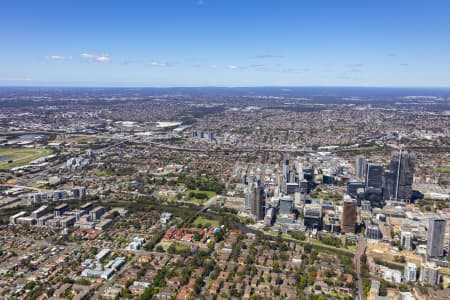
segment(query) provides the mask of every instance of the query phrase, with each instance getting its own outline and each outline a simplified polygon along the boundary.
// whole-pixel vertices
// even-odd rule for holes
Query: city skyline
[[[386,299],[399,300],[450,299],[449,229],[450,213],[450,131],[449,120],[450,89],[348,88],[95,88],[1,87],[0,93],[0,228],[2,232],[0,258],[0,298],[17,299],[200,299],[232,299],[371,300]]]
[[[450,25],[446,12],[450,6],[447,1],[412,2],[408,1],[365,3],[354,1],[334,3],[330,1],[213,1],[180,0],[176,1],[137,1],[132,4],[118,1],[79,1],[71,3],[59,1],[3,1],[0,5],[0,30],[3,40],[0,56],[0,86],[152,86],[159,87],[182,86],[353,86],[450,87],[450,64],[447,59],[450,43],[446,30]]]

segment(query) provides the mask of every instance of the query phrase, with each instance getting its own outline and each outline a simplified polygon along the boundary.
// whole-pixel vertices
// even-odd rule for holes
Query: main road
[[[358,239],[358,243],[354,258],[355,270],[357,278],[357,285],[358,283],[357,289],[358,293],[357,294],[357,300],[364,300],[363,294],[363,290],[361,274],[361,258],[364,253],[365,253],[367,245],[367,240],[363,237],[359,237]]]

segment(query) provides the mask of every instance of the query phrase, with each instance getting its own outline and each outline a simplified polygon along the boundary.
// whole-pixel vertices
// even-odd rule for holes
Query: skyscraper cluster
[[[385,170],[381,164],[373,163],[367,163],[366,159],[362,156],[357,156],[355,160],[355,176],[359,179],[364,179],[364,195],[358,200],[370,200],[372,207],[383,207],[386,200],[409,202],[412,196],[412,188],[416,155],[401,150],[392,154],[388,170]],[[353,192],[353,195],[356,196],[356,190],[360,187],[353,182],[350,182],[351,187],[348,192]]]
[[[314,187],[315,170],[312,164],[307,163],[297,160],[291,161],[285,158],[281,160],[279,165],[280,169],[276,180],[277,186],[273,191],[273,197],[268,198],[265,190],[265,186],[260,179],[264,177],[264,169],[256,172],[262,172],[260,177],[253,176],[247,181],[247,170],[241,176],[243,185],[245,185],[246,195],[244,206],[245,210],[254,217],[255,220],[259,221],[264,219],[266,224],[270,224],[276,219],[284,230],[291,230],[295,227],[297,229],[305,224],[316,224],[312,226],[320,229],[321,222],[316,220],[321,218],[321,213],[312,215],[313,222],[306,221],[302,224],[296,220],[300,211],[303,211],[306,200],[306,196]]]

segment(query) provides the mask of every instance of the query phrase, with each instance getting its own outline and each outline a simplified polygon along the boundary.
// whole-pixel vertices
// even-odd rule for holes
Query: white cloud
[[[170,65],[169,63],[160,61],[153,61],[148,65],[156,67],[169,67]]]
[[[52,60],[62,60],[71,59],[70,55],[69,57],[60,55],[50,55],[45,57],[47,58],[45,59]]]
[[[106,62],[110,61],[110,59],[109,55],[101,55],[99,56],[98,56],[94,59],[97,61],[102,62]]]
[[[79,56],[82,58],[90,61],[103,62],[109,62],[111,59],[109,55],[107,54],[97,54],[83,53]]]
[[[235,65],[229,65],[226,67],[230,70],[237,70],[239,67]]]
[[[79,56],[82,58],[88,59],[92,59],[96,56],[94,54],[84,53],[83,53]]]

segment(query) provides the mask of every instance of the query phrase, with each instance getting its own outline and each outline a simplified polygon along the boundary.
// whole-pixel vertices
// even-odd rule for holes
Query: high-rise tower
[[[357,201],[347,196],[349,198],[345,198],[343,203],[343,207],[342,222],[341,231],[344,233],[355,233],[356,224],[357,220]]]
[[[383,167],[380,164],[370,163],[367,166],[366,187],[379,188],[383,187],[382,186]]]
[[[443,248],[444,238],[446,226],[446,221],[443,219],[434,217],[429,220],[427,231],[428,229],[427,242],[427,257],[443,257]]]
[[[251,213],[255,216],[256,220],[260,220],[264,219],[265,213],[265,201],[264,186],[259,182],[254,182],[250,188],[248,198],[249,198]]]
[[[393,174],[394,178],[394,184],[392,190],[393,196],[393,200],[400,201],[398,200],[408,201],[411,199],[412,193],[412,187],[414,171],[415,161],[416,157],[414,154],[404,151],[400,150],[399,152],[394,152],[391,157],[390,170]]]
[[[364,156],[359,155],[356,157],[355,164],[355,176],[361,179],[365,178],[366,174],[367,166],[367,162]]]

